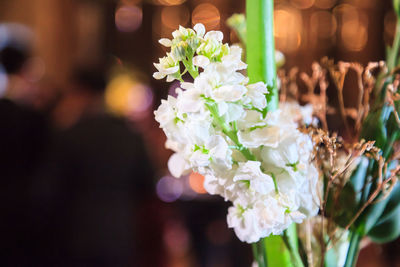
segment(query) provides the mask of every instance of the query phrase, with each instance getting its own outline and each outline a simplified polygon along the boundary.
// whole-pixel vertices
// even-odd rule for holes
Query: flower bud
[[[179,61],[186,57],[186,52],[188,45],[186,42],[182,41],[172,47],[172,53],[173,57]]]

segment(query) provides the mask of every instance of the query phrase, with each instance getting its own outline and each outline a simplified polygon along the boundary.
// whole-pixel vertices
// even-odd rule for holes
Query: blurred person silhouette
[[[46,122],[43,116],[30,108],[28,99],[32,99],[28,84],[25,78],[25,74],[28,70],[27,63],[30,57],[30,43],[15,37],[14,32],[17,36],[27,30],[24,26],[0,24],[0,210],[1,214],[0,227],[0,266],[25,266],[30,261],[33,241],[31,216],[30,191],[33,175],[40,161],[46,143],[47,129]]]
[[[103,96],[106,83],[104,71],[91,68],[79,68],[73,76],[70,99],[76,98],[80,104],[71,107],[79,107],[79,112],[74,111],[73,119],[68,119],[63,129],[56,133],[48,154],[48,159],[41,175],[41,179],[33,190],[36,196],[35,202],[37,206],[37,224],[42,226],[38,236],[38,254],[41,258],[36,262],[40,266],[162,266],[157,261],[157,240],[153,244],[150,257],[145,257],[149,249],[145,244],[146,240],[154,238],[159,240],[158,231],[152,222],[157,212],[151,213],[150,209],[144,210],[154,198],[153,185],[153,171],[142,140],[138,132],[123,120],[108,113],[104,106]],[[66,103],[75,102],[70,100]]]

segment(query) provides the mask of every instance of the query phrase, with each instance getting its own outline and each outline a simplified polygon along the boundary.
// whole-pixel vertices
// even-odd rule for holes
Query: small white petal
[[[223,33],[220,31],[209,31],[209,32],[205,34],[204,38],[207,39],[214,39],[219,42],[222,42],[223,38]]]
[[[193,57],[193,64],[196,66],[198,66],[204,69],[206,66],[210,64],[210,60],[207,57],[200,55]]]
[[[176,78],[172,75],[167,75],[167,79],[166,80],[167,82],[171,82],[175,80]]]
[[[153,78],[157,79],[160,80],[158,79],[163,79],[165,76],[166,75],[159,72],[155,72],[154,74],[153,72]]]
[[[184,89],[189,90],[195,88],[194,84],[189,82],[182,82],[181,84],[181,88]]]
[[[195,25],[193,29],[195,30],[198,36],[203,37],[203,36],[205,33],[205,28],[203,24],[199,23]]]
[[[168,168],[170,172],[174,177],[178,178],[187,173],[188,173],[189,169],[189,167],[187,163],[183,157],[179,154],[177,153],[175,153],[169,158],[168,163]]]
[[[166,47],[171,47],[172,45],[172,41],[170,39],[166,38],[163,38],[159,40],[159,43]]]
[[[241,99],[242,97],[247,91],[246,87],[242,85],[236,84],[234,85],[225,85],[218,88],[213,92],[214,96],[214,97],[218,102],[218,100],[227,101],[237,101]]]

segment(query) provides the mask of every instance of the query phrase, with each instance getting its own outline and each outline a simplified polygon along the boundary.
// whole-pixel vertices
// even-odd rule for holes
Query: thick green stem
[[[295,223],[293,223],[288,229],[284,231],[283,239],[285,243],[287,248],[289,249],[290,253],[291,260],[294,267],[304,267],[304,265],[301,257],[299,253],[298,242],[297,232]]]
[[[273,110],[277,109],[278,103],[278,90],[276,81],[275,48],[273,30],[273,9],[274,7],[273,0],[246,0],[246,7],[247,28],[246,45],[246,55],[248,67],[248,75],[251,83],[263,81],[269,86],[268,104],[269,110]]]
[[[275,60],[275,50],[273,30],[273,0],[246,0],[246,7],[247,28],[246,45],[246,55],[248,67],[248,77],[252,83],[261,81],[267,84],[269,91],[268,98],[268,110],[276,110],[278,106],[278,93]],[[270,266],[281,266],[279,267],[292,266],[289,252],[280,236],[272,236],[260,240],[267,250],[268,259],[267,261]]]

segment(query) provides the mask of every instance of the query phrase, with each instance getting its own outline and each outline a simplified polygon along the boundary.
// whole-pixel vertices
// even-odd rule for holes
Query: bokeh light
[[[340,19],[341,25],[340,34],[342,41],[343,46],[350,51],[360,51],[366,46],[368,38],[368,33],[367,29],[368,23],[368,19],[364,13],[353,6],[348,4],[342,4],[334,8],[333,12],[338,19]]]
[[[189,21],[190,15],[188,8],[185,6],[168,6],[163,8],[161,12],[161,21],[163,25],[169,28],[169,31],[177,29],[180,25],[185,26],[187,25]]]
[[[133,79],[133,77],[128,74],[119,74],[112,79],[106,88],[105,99],[107,107],[113,112],[119,115],[129,116],[134,119],[140,118],[143,113],[150,108],[152,103],[153,95],[150,89],[145,85]]]
[[[165,225],[165,229],[163,237],[164,243],[169,253],[173,254],[172,255],[181,257],[185,255],[190,247],[190,236],[188,230],[185,226],[181,221],[171,219],[167,221]],[[175,266],[187,266],[185,265],[172,265]]]
[[[162,5],[170,6],[179,5],[180,5],[187,1],[185,0],[156,0],[156,3]]]
[[[1,65],[0,66],[0,97],[2,97],[4,95],[7,88],[8,83],[8,79],[7,74]]]
[[[204,187],[204,176],[201,175],[201,174],[194,172],[192,172],[189,177],[189,183],[192,190],[199,194],[203,194],[207,193]]]
[[[220,23],[220,13],[217,7],[209,3],[203,3],[196,6],[197,7],[193,10],[192,17],[192,24],[194,25],[198,23],[203,23],[205,26],[207,30],[217,29],[219,27]]]
[[[118,30],[122,32],[133,32],[135,31],[141,26],[142,22],[142,10],[140,7],[133,5],[123,5],[118,8],[117,9],[115,13],[115,24]]]
[[[167,202],[173,202],[177,200],[182,194],[183,190],[183,186],[181,182],[177,179],[170,176],[164,176],[157,182],[156,189],[157,195],[162,201]]]
[[[341,36],[343,41],[343,44],[348,50],[353,51],[361,51],[365,46],[367,42],[368,38],[367,28],[363,24],[359,24],[359,23],[355,21],[350,21],[352,22],[348,22],[342,26],[341,32]]]
[[[275,10],[274,15],[274,35],[276,39],[276,45],[277,49],[283,52],[287,53],[296,51],[300,47],[301,41],[302,19],[300,13],[296,9],[290,8],[281,8]]]

